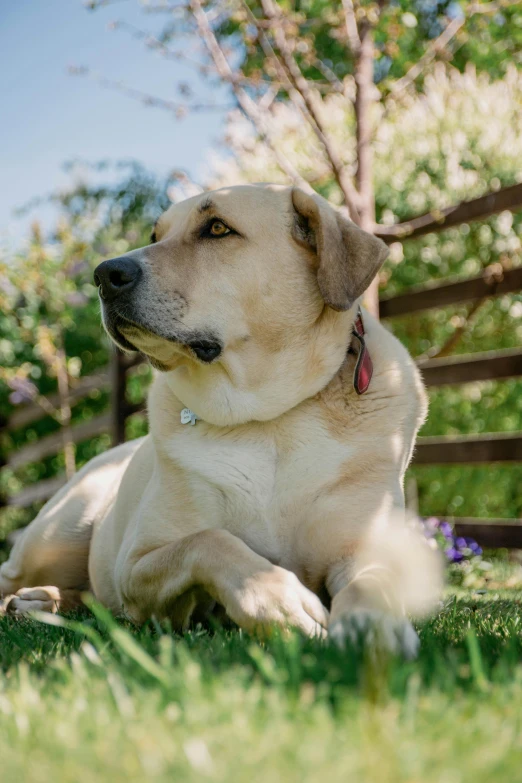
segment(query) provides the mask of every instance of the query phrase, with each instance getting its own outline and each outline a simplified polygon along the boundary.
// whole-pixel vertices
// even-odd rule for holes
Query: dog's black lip
[[[127,350],[135,352],[139,352],[139,349],[130,342],[119,330],[117,326],[112,323],[111,324],[107,324],[106,328],[109,334],[114,341],[118,346]]]
[[[184,339],[180,336],[176,336],[160,334],[145,324],[140,324],[122,315],[116,311],[108,311],[106,315],[106,328],[109,334],[118,345],[126,350],[144,353],[135,346],[123,335],[118,327],[122,325],[128,325],[145,331],[167,341],[186,348],[200,361],[206,364],[214,362],[222,353],[223,347],[220,341],[203,335],[196,336],[192,334]]]
[[[119,327],[123,325],[130,325],[140,329],[140,326],[129,319],[123,316],[111,307],[109,307],[107,303],[100,294],[103,304],[102,306],[105,314],[104,323],[105,328],[111,338],[116,344],[119,347],[132,352],[140,352],[138,348],[129,341],[121,332]]]

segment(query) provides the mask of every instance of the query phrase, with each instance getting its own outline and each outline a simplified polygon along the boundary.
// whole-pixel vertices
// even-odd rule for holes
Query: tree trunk
[[[69,392],[69,385],[66,356],[62,343],[57,351],[57,376],[60,410],[60,421],[62,429],[63,449],[64,453],[66,474],[68,479],[72,478],[76,471],[75,454],[75,447],[71,432],[71,410]]]
[[[111,386],[111,405],[112,425],[111,430],[112,446],[119,445],[125,441],[125,415],[126,401],[125,397],[126,389],[126,378],[125,357],[117,348],[112,349],[110,364]]]
[[[372,119],[371,115],[374,89],[373,76],[374,47],[373,38],[373,30],[370,24],[365,21],[360,24],[360,44],[357,55],[355,70],[356,95],[355,102],[356,126],[356,138],[358,167],[356,176],[357,186],[359,193],[359,207],[360,225],[364,230],[372,232],[375,224],[375,201],[373,183]],[[378,280],[377,276],[371,284],[364,297],[364,305],[374,316],[379,317]]]

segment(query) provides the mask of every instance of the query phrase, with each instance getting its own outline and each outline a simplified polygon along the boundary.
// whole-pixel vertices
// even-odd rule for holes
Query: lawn
[[[44,625],[35,620],[0,619],[0,663],[4,673],[0,687],[0,750],[2,783],[166,780],[267,781],[365,781],[417,783],[512,782],[522,780],[522,654],[521,591],[489,591],[484,594],[461,591],[448,597],[438,615],[419,626],[422,639],[421,654],[416,662],[371,659],[362,649],[341,651],[326,643],[293,635],[260,643],[236,631],[196,631],[181,637],[169,633],[168,627],[152,623],[138,631],[101,613],[68,619],[68,628]]]

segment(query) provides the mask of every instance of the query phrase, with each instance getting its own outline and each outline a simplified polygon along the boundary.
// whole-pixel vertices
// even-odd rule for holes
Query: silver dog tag
[[[198,419],[197,415],[187,408],[181,409],[180,420],[183,425],[189,424],[194,425]]]

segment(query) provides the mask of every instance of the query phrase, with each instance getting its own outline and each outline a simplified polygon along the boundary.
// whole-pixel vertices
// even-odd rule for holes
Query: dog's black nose
[[[94,284],[100,287],[100,295],[105,300],[112,300],[124,293],[128,293],[137,283],[141,275],[141,266],[137,261],[130,257],[123,256],[118,258],[108,260],[101,263],[94,271]]]

